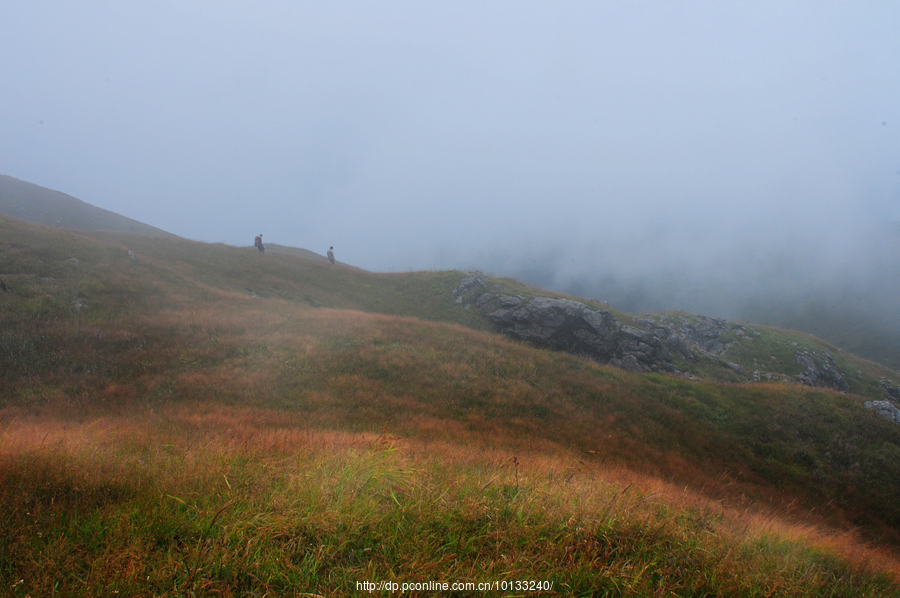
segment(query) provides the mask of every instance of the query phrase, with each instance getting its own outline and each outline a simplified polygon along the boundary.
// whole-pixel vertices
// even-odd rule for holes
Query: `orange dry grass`
[[[459,441],[450,441],[443,421],[420,418],[421,429],[442,429],[441,437],[402,438],[392,435],[311,429],[301,414],[251,407],[212,407],[202,404],[171,406],[154,412],[95,418],[79,423],[5,413],[0,438],[0,460],[7,461],[23,454],[39,454],[46,451],[73,456],[81,462],[85,479],[127,464],[121,450],[138,446],[158,452],[173,449],[179,451],[181,471],[164,485],[174,489],[193,477],[221,476],[228,483],[228,462],[235,457],[249,457],[267,469],[278,468],[290,455],[354,455],[373,447],[392,447],[399,468],[407,472],[435,470],[449,474],[449,469],[476,476],[475,483],[486,488],[492,485],[529,487],[534,495],[558,493],[564,487],[541,481],[565,480],[564,493],[551,501],[558,517],[626,515],[659,519],[660,508],[709,533],[706,541],[719,546],[751,546],[762,540],[800,544],[811,550],[843,558],[865,572],[887,573],[900,581],[900,558],[890,551],[866,544],[855,532],[836,530],[811,517],[802,518],[785,508],[779,512],[739,500],[715,500],[708,495],[620,467],[582,460],[580,454],[540,443],[514,451],[477,441],[460,429]],[[291,469],[281,475],[298,475]],[[457,483],[452,477],[446,483]]]

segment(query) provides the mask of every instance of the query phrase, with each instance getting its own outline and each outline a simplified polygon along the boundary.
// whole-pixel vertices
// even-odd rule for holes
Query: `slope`
[[[790,534],[771,540],[755,535],[767,553],[802,554],[840,587],[870,555],[852,536],[857,533],[891,547],[898,543],[900,466],[897,428],[862,408],[862,397],[785,383],[725,384],[629,373],[563,354],[541,350],[494,335],[478,312],[453,301],[452,291],[463,273],[372,274],[284,255],[261,256],[253,250],[119,233],[85,234],[0,219],[0,274],[12,292],[0,294],[0,343],[3,501],[10,515],[0,531],[13,550],[0,553],[0,566],[17,573],[26,565],[19,555],[36,555],[49,547],[40,535],[60,521],[76,543],[87,557],[114,566],[104,551],[130,533],[159,548],[147,557],[163,569],[165,559],[189,550],[188,566],[166,570],[181,587],[201,588],[203,579],[231,579],[207,567],[202,551],[242,545],[225,530],[206,543],[220,513],[243,504],[242,514],[220,515],[232,530],[248,532],[262,506],[259,488],[268,488],[265,500],[285,500],[276,480],[304,478],[293,465],[300,454],[324,458],[311,438],[342,449],[337,471],[324,466],[320,485],[340,478],[349,497],[374,492],[380,499],[364,517],[353,504],[344,516],[277,532],[276,540],[328,543],[344,529],[359,544],[319,556],[328,566],[309,575],[362,575],[356,565],[367,550],[377,552],[385,570],[413,571],[422,564],[362,540],[383,534],[382,525],[423,525],[444,542],[479,522],[478,508],[497,514],[504,527],[485,526],[486,542],[453,548],[468,559],[496,563],[495,573],[528,571],[530,535],[511,549],[519,560],[509,569],[488,552],[491,535],[540,525],[541,496],[553,496],[555,517],[541,531],[571,541],[599,559],[631,547],[618,575],[641,588],[675,586],[717,594],[739,586],[751,562],[732,555],[754,548],[716,548],[699,577],[682,569],[712,547],[707,539],[742,521],[734,514],[777,510],[779,519],[852,532],[827,550]],[[651,479],[670,481],[650,534],[622,511],[608,529],[593,527],[615,508],[603,500],[576,520],[566,497],[571,492],[612,496],[626,491],[567,485],[566,478],[600,479],[623,469],[638,473],[641,488],[656,488]],[[580,561],[569,570],[564,549],[554,561],[560,580],[585,591],[603,568]],[[676,485],[716,503],[715,510],[673,505]],[[493,499],[481,507],[450,507],[437,479],[455,475],[454,505]],[[626,571],[628,561],[667,572],[654,581]],[[351,479],[346,469],[361,466],[353,445],[381,441],[363,452],[366,471]],[[667,566],[655,561],[674,549],[685,560]],[[409,461],[390,462],[396,444],[405,443]],[[427,563],[442,573],[441,550],[436,546]],[[87,455],[108,454],[99,470],[92,469]],[[566,518],[593,531],[569,534]],[[82,489],[92,487],[82,475],[105,481],[85,496]],[[75,510],[99,528],[72,523]],[[512,281],[494,281],[524,294],[530,290]],[[322,496],[303,508],[315,510],[333,499]],[[627,507],[644,518],[643,497]],[[434,480],[409,471],[435,467]],[[893,547],[877,561],[893,567]],[[446,511],[450,520],[429,520],[427,514]],[[39,513],[42,527],[28,522],[25,513]],[[765,567],[770,582],[784,563]],[[857,564],[828,569],[831,558]],[[535,476],[562,482],[540,486]],[[522,487],[535,499],[523,504]],[[66,557],[83,567],[76,551]],[[844,596],[860,592],[851,582]]]
[[[0,214],[20,218],[24,220],[63,228],[89,230],[115,230],[169,236],[175,236],[165,231],[86,203],[69,195],[4,175],[0,175]]]

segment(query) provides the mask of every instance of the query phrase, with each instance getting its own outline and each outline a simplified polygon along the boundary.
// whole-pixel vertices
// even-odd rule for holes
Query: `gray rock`
[[[888,401],[868,401],[863,404],[865,408],[876,411],[875,413],[895,423],[900,424],[900,409],[897,408]]]
[[[481,274],[475,274],[462,280],[460,284],[452,291],[454,296],[456,297],[456,303],[463,303],[465,296],[477,290],[482,290],[486,288],[486,285]]]
[[[476,306],[480,309],[485,309],[491,302],[495,301],[495,297],[490,293],[484,293],[480,295],[476,302]],[[462,298],[461,297],[457,299],[457,302],[461,302]]]
[[[743,375],[743,371],[741,366],[738,364],[731,362],[724,362],[724,365],[728,368],[734,371],[740,375]]]
[[[509,308],[518,306],[524,299],[522,296],[516,295],[500,295],[498,300],[502,308]]]
[[[594,311],[584,304],[568,300],[537,297],[516,308],[499,308],[487,314],[503,333],[536,345],[588,356],[605,363],[614,357],[617,345],[619,325],[608,311]],[[496,301],[491,300],[482,305],[488,306]]]
[[[483,278],[478,274],[465,277],[453,291],[457,303],[473,304],[492,321],[500,332],[538,346],[585,356],[601,363],[613,365],[634,372],[662,372],[683,373],[671,362],[674,354],[687,361],[697,362],[701,353],[714,356],[723,353],[728,348],[720,339],[721,333],[732,328],[727,320],[702,317],[691,319],[680,316],[663,316],[656,320],[648,318],[632,318],[633,325],[619,324],[608,310],[594,310],[581,302],[545,297],[525,298],[517,294],[504,293],[499,285],[487,286]],[[742,366],[728,362],[727,366],[743,376]]]
[[[817,364],[811,353],[804,352],[798,353],[796,355],[796,362],[806,367],[806,372],[798,375],[798,379],[803,383],[811,386],[830,387],[845,392],[850,391],[850,386],[839,369],[834,363],[833,358],[827,352],[823,352],[823,362],[821,365]]]
[[[680,356],[687,361],[696,362],[698,358],[698,356],[696,352],[690,348],[686,340],[674,333],[669,332],[665,339],[665,343],[669,349]]]
[[[724,352],[728,348],[719,340],[722,332],[729,329],[729,323],[725,320],[703,317],[697,317],[696,323],[692,324],[683,319],[684,325],[679,331],[680,335],[690,344],[696,346],[702,350],[713,355],[718,355]]]
[[[645,364],[650,364],[654,362],[664,362],[671,361],[671,356],[666,348],[658,338],[649,332],[630,326],[624,325],[619,329],[620,339],[620,352],[624,354],[632,354],[641,362]]]
[[[663,342],[653,333],[636,327],[619,324],[607,310],[593,310],[585,304],[569,300],[538,297],[527,300],[517,295],[499,295],[485,292],[475,303],[503,333],[535,345],[585,356],[601,363],[614,365],[630,371],[641,372],[660,371],[679,372],[678,368],[670,364],[671,355]]]

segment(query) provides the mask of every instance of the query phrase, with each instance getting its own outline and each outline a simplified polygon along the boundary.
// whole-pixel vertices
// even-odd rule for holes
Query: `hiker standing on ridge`
[[[334,266],[335,262],[335,258],[333,250],[333,246],[331,246],[327,252],[327,257]]]
[[[255,245],[258,249],[260,253],[266,254],[266,250],[264,245],[263,242],[263,235],[261,232],[255,239]]]

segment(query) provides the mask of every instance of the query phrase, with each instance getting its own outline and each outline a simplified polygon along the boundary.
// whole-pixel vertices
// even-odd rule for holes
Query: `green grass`
[[[641,478],[611,478],[600,468],[552,458],[449,447],[430,449],[389,436],[301,432],[272,413],[270,426],[249,424],[246,413],[238,415],[241,429],[215,415],[191,422],[191,410],[133,421],[108,421],[54,433],[54,449],[33,451],[3,464],[4,482],[0,496],[5,515],[0,562],[9,595],[127,595],[131,596],[356,595],[358,581],[505,583],[537,580],[554,588],[536,595],[819,596],[888,596],[898,589],[890,579],[860,560],[853,565],[835,555],[835,546],[847,545],[847,538],[820,536],[808,528],[786,525],[775,517],[703,502],[701,497]],[[423,591],[411,595],[468,595]],[[879,556],[860,547],[862,558]]]
[[[479,313],[452,300],[462,272],[375,274],[291,256],[223,246],[111,233],[84,235],[0,220],[2,265],[0,276],[14,292],[0,295],[0,575],[8,595],[254,595],[354,595],[356,581],[550,580],[560,595],[792,596],[895,595],[900,523],[897,427],[862,408],[863,397],[781,383],[694,382],[670,376],[632,374],[495,336]],[[813,337],[747,325],[760,333],[736,342],[723,357],[744,364],[769,353],[789,374],[797,349],[828,350],[842,366],[860,369],[851,385],[877,393],[878,366],[832,350]],[[490,281],[509,292],[538,293],[512,280]],[[699,366],[727,370],[711,359]]]
[[[776,302],[768,305],[747,306],[746,317],[759,321],[765,321],[776,326],[787,326],[804,330],[824,339],[848,352],[863,356],[894,369],[900,368],[900,330],[897,323],[882,315],[872,315],[883,312],[867,305],[869,298],[861,298],[857,289],[856,292],[825,296],[807,300],[798,305],[784,305]]]

